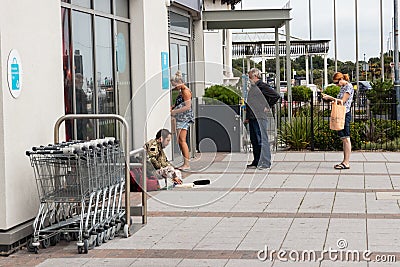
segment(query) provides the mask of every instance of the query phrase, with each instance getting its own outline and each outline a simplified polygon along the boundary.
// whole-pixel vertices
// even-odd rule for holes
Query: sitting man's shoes
[[[256,165],[250,164],[246,166],[248,169],[255,169],[258,167]]]

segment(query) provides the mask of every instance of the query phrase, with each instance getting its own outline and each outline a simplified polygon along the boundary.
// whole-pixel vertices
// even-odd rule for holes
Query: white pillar
[[[262,77],[263,82],[266,82],[266,75],[265,71],[266,73],[265,64],[265,59],[264,48],[264,44],[262,44],[262,74],[263,72]]]
[[[226,64],[225,68],[226,72],[226,76],[227,78],[231,78],[233,77],[232,68],[232,33],[230,29],[227,29],[226,32],[226,45],[225,56],[226,60],[225,64]]]
[[[135,127],[132,127],[132,133],[134,137],[132,141],[132,147],[137,148],[142,147],[145,142],[154,137],[154,133],[158,131],[161,125],[166,128],[170,128],[169,110],[170,102],[169,91],[161,88],[162,81],[161,72],[161,52],[169,52],[168,19],[168,9],[165,4],[161,5],[159,1],[151,1],[139,0],[137,1],[130,1],[131,4],[130,9],[132,15],[135,19],[135,23],[131,23],[131,42],[133,48],[131,57],[132,63],[131,74],[135,77],[132,81],[132,93],[133,95],[131,107],[134,111],[132,113],[132,122]],[[151,43],[152,50],[145,49]],[[157,41],[154,43],[154,36],[157,36]],[[148,88],[157,88],[157,90],[148,90]],[[149,30],[155,35],[148,35]],[[143,114],[146,114],[146,120],[143,119]],[[170,153],[169,147],[166,153]]]
[[[325,88],[328,84],[328,80],[327,65],[328,65],[327,62],[327,54],[324,54],[324,85],[326,86],[324,86]]]
[[[286,42],[286,67],[287,83],[288,103],[288,117],[290,123],[292,116],[292,94],[291,75],[291,71],[290,44],[290,21],[285,21]]]
[[[305,57],[306,73],[306,84],[309,84],[309,74],[310,76],[309,69],[309,58],[308,53]]]
[[[275,53],[276,65],[275,82],[275,88],[278,93],[280,92],[280,66],[279,41],[279,37],[278,28],[275,28]]]

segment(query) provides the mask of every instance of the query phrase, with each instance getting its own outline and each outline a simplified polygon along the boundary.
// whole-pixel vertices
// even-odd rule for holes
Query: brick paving
[[[78,254],[75,243],[63,241],[53,247],[39,250],[39,254],[31,254],[24,248],[8,257],[0,257],[0,266],[246,266],[336,266],[399,266],[396,262],[375,262],[362,259],[358,262],[333,260],[322,252],[331,248],[344,252],[348,250],[371,251],[370,259],[400,260],[400,205],[396,195],[400,196],[400,153],[382,152],[356,152],[352,154],[351,170],[335,170],[331,167],[342,158],[341,152],[280,152],[275,155],[271,171],[246,170],[244,166],[251,159],[251,155],[243,153],[227,154],[202,154],[192,162],[192,171],[184,173],[185,181],[211,179],[211,185],[198,188],[151,192],[149,200],[148,224],[128,238],[119,237],[91,250],[86,254]],[[311,250],[318,255],[322,255],[322,260],[314,262],[290,260],[286,262],[279,259],[276,253],[264,262],[256,258],[266,246],[270,250],[283,250],[300,253]],[[140,199],[138,194],[132,194],[131,199],[136,204]],[[344,242],[346,247],[338,247],[339,241]],[[133,218],[137,223],[140,218]]]

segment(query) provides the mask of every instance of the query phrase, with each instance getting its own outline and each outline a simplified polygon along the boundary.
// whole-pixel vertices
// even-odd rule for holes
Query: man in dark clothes
[[[88,114],[87,103],[87,98],[86,94],[83,89],[84,78],[82,74],[80,73],[76,73],[75,76],[76,101],[76,114]],[[80,140],[88,140],[87,132],[87,128],[89,123],[89,120],[85,119],[78,119],[77,122],[77,139]]]
[[[271,166],[271,154],[267,131],[268,123],[267,111],[271,106],[271,109],[280,98],[280,95],[268,85],[261,80],[261,71],[256,68],[252,68],[248,74],[251,85],[248,94],[246,105],[246,120],[249,124],[250,138],[253,150],[253,156],[254,158],[251,164],[247,165],[247,168],[269,169]]]

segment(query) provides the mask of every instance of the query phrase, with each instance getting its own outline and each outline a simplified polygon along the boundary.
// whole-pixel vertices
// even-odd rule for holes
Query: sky
[[[338,60],[343,61],[349,60],[354,62],[356,58],[356,38],[355,1],[357,1],[358,13],[358,52],[360,61],[364,60],[364,53],[366,61],[372,57],[380,57],[381,45],[380,20],[380,0],[336,0],[337,56]],[[309,2],[311,2],[311,32],[313,40],[331,40],[328,57],[334,59],[334,27],[333,4],[334,0],[290,0],[290,7],[292,8],[290,14],[292,18],[290,25],[291,36],[307,40],[310,40],[309,15]],[[394,0],[383,0],[383,49],[385,53],[388,49],[388,44],[389,34],[392,30],[392,19],[394,15],[393,4]],[[236,9],[259,9],[282,8],[289,0],[242,0],[242,3],[236,4]],[[391,41],[391,46],[393,50],[393,44]]]

